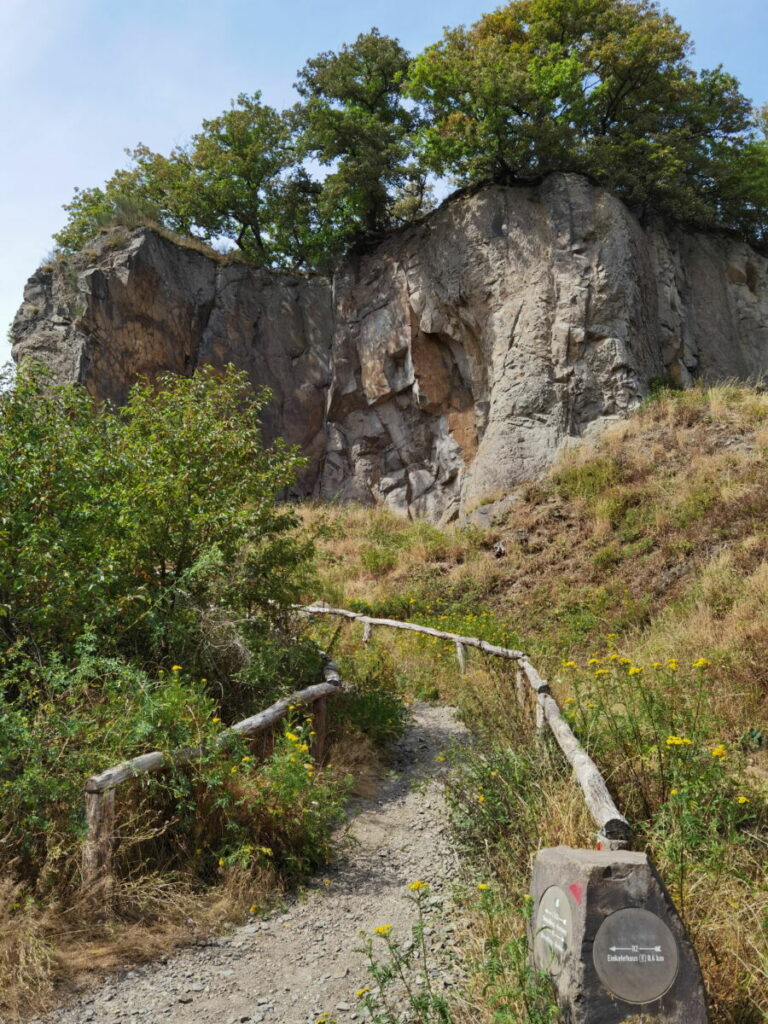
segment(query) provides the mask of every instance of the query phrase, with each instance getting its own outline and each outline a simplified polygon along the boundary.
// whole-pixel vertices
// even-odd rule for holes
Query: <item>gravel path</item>
[[[446,818],[440,781],[443,765],[435,759],[440,751],[467,738],[450,708],[416,704],[413,709],[413,723],[403,740],[395,747],[392,768],[373,799],[357,798],[350,804],[352,846],[286,910],[236,929],[232,934],[182,951],[162,962],[138,968],[110,980],[94,992],[47,1016],[44,1024],[80,1024],[91,1021],[187,1024],[231,1024],[248,1021],[260,1024],[308,1024],[325,1012],[342,1024],[363,1018],[354,993],[370,982],[359,947],[361,930],[369,934],[379,925],[392,924],[392,935],[408,941],[416,910],[408,897],[407,885],[418,878],[430,882],[428,926],[429,944],[434,956],[429,971],[438,989],[448,989],[457,981],[461,957],[452,940],[456,925],[449,920],[451,881],[458,867],[448,844]]]

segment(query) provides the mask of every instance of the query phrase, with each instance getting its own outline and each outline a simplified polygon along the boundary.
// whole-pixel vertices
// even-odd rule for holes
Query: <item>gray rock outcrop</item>
[[[133,377],[166,369],[189,374],[197,365],[233,362],[276,393],[265,429],[301,445],[311,460],[301,488],[331,498],[382,503],[402,513],[444,521],[543,472],[563,446],[630,412],[659,377],[687,385],[696,379],[755,378],[768,371],[768,261],[746,245],[717,234],[690,233],[659,223],[644,225],[619,200],[575,175],[553,175],[538,187],[493,187],[455,197],[425,219],[390,236],[372,251],[350,257],[333,282],[265,271],[221,261],[142,229],[118,244],[109,234],[62,269],[40,271],[30,279],[14,329],[14,359],[33,354],[49,363],[60,379],[83,381],[95,395],[121,401]]]
[[[325,448],[325,404],[330,375],[332,311],[331,289],[328,280],[256,269],[239,262],[213,258],[201,247],[179,245],[153,230],[141,229],[129,232],[119,228],[97,238],[89,248],[71,258],[41,267],[27,282],[23,304],[14,321],[12,357],[18,362],[29,356],[48,364],[56,380],[82,382],[95,397],[122,404],[132,383],[140,376],[152,379],[165,371],[188,376],[201,366],[223,367],[231,363],[247,372],[256,387],[269,387],[275,397],[263,414],[264,434],[268,442],[280,435],[300,447],[310,461],[299,486],[303,494],[315,488]]]

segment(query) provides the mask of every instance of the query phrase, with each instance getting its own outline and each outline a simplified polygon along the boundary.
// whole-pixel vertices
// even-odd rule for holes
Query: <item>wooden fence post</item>
[[[539,701],[537,699],[535,706],[535,726],[537,738],[543,739],[547,731],[547,724],[544,709]]]
[[[371,622],[364,622],[364,627],[362,639],[362,644],[367,644],[371,638],[372,630]]]
[[[108,903],[112,886],[112,866],[115,790],[110,788],[102,791],[94,791],[86,790],[85,799],[86,820],[88,827],[87,837],[82,850],[82,886],[89,896],[105,905]]]
[[[459,671],[463,674],[466,669],[466,657],[464,644],[456,640],[455,646],[457,659],[459,667]]]

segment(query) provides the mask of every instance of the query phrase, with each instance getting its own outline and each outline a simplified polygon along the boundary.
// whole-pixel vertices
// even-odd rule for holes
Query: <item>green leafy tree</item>
[[[302,257],[292,250],[285,254],[279,251],[279,241],[293,241],[281,234],[276,224],[283,215],[284,199],[294,186],[286,173],[294,158],[288,121],[279,112],[261,102],[260,93],[239,95],[226,112],[202,123],[202,128],[186,147],[177,147],[166,157],[141,144],[129,152],[133,167],[117,171],[103,188],[77,190],[71,203],[65,206],[70,221],[54,238],[60,247],[70,252],[79,248],[103,226],[117,222],[132,225],[154,221],[182,234],[193,234],[208,241],[228,239],[257,264],[270,265],[284,261],[301,263]]]
[[[425,172],[412,159],[412,136],[418,124],[418,113],[404,101],[402,87],[409,65],[409,56],[397,40],[382,35],[374,28],[337,52],[325,52],[307,62],[300,72],[296,88],[304,101],[293,110],[299,131],[299,150],[331,168],[319,198],[319,219],[340,237],[349,237],[362,232],[377,233],[393,225],[396,219],[396,208],[402,197],[414,194],[414,184],[423,209],[426,201]]]
[[[250,96],[241,94],[228,110],[216,118],[202,122],[202,131],[192,139],[190,161],[193,170],[187,191],[194,222],[204,228],[209,236],[222,236],[233,240],[239,249],[261,264],[270,265],[276,258],[273,224],[281,190],[281,177],[293,159],[289,129],[285,119],[279,112],[261,102],[260,93]]]
[[[293,480],[302,459],[281,441],[266,450],[261,443],[259,417],[268,395],[254,396],[245,376],[232,370],[220,376],[203,372],[192,378],[171,377],[133,387],[126,407],[116,411],[95,404],[81,387],[52,387],[39,372],[24,371],[0,400],[0,630],[6,645],[28,655],[55,649],[65,657],[85,631],[96,631],[107,648],[146,665],[184,659],[187,665],[200,664],[206,645],[206,625],[253,618],[265,625],[278,621],[304,581],[311,545],[295,535],[296,519],[290,507],[274,500]]]
[[[716,220],[717,174],[725,151],[742,146],[750,135],[750,109],[734,78],[720,68],[697,75],[688,63],[689,39],[672,17],[647,0],[515,0],[470,27],[448,30],[441,41],[416,58],[409,81],[409,93],[423,104],[429,117],[423,136],[423,158],[435,172],[452,174],[462,184],[486,180],[505,182],[536,180],[553,170],[584,173],[634,203],[652,203],[684,218]]]

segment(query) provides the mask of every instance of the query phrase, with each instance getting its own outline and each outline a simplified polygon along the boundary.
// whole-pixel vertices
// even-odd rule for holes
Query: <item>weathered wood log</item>
[[[289,696],[278,701],[267,709],[230,727],[228,731],[250,736],[270,728],[286,715],[290,705],[314,703],[317,699],[333,694],[338,691],[338,686],[329,682],[324,682],[310,687]],[[223,741],[220,736],[219,742]]]
[[[562,716],[556,701],[549,693],[540,690],[537,700],[545,718],[561,750],[572,767],[575,777],[581,788],[588,809],[599,830],[597,839],[599,847],[605,849],[627,849],[632,842],[632,833],[628,822],[615,805],[602,774],[582,746]]]
[[[88,896],[101,904],[108,902],[109,894],[112,884],[112,863],[115,792],[113,788],[108,790],[86,793],[85,808],[88,831],[87,838],[82,848],[81,861],[82,885]]]
[[[460,643],[467,647],[478,649],[486,653],[509,660],[518,661],[525,657],[524,652],[508,649],[476,638],[453,633],[413,623],[390,619],[376,618],[342,609],[331,608],[324,605],[313,605],[309,606],[297,606],[294,610],[304,614],[326,614],[339,616],[369,624],[373,626],[382,626],[410,631],[446,640]]]
[[[135,776],[160,770],[170,764],[187,764],[199,759],[204,753],[203,748],[184,748],[171,754],[159,750],[141,755],[108,769],[86,781],[85,788],[87,794],[106,791]],[[286,714],[291,704],[307,704],[338,691],[340,682],[337,668],[332,663],[325,673],[327,681],[302,690],[282,699],[263,711],[237,723],[222,732],[215,742],[223,744],[230,732],[246,736],[251,736],[270,728]]]
[[[155,751],[135,757],[86,780],[85,787],[85,812],[87,827],[87,836],[82,848],[81,865],[83,888],[103,904],[111,887],[114,820],[115,787],[132,777],[157,771],[171,764],[184,765],[201,759],[205,753],[204,747],[186,747],[168,754],[162,751]],[[216,739],[216,745],[222,745],[231,733],[251,737],[266,733],[287,713],[291,705],[306,704],[314,705],[316,757],[318,761],[323,757],[326,734],[326,698],[340,690],[341,681],[337,666],[330,659],[324,666],[324,682],[294,693],[282,699],[258,714],[245,719],[226,729]]]
[[[464,673],[466,669],[466,661],[465,648],[462,643],[457,641],[455,645],[457,659],[460,673]]]
[[[372,631],[372,627],[371,623],[366,621],[364,625],[362,640],[362,644],[367,644],[371,637]]]

